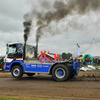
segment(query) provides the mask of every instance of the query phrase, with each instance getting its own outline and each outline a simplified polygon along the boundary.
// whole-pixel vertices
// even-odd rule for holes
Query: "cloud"
[[[44,50],[49,51],[55,53],[60,53],[64,52],[68,53],[69,52],[73,54],[76,54],[77,52],[77,48],[76,43],[78,43],[79,44],[81,48],[81,52],[83,52],[87,49],[89,48],[93,41],[93,38],[95,38],[96,42],[99,43],[100,41],[100,13],[98,10],[92,11],[92,10],[88,13],[82,14],[80,15],[75,12],[74,13],[69,15],[58,21],[51,21],[51,23],[46,27],[42,30],[43,34],[45,35],[41,36],[39,43],[39,53]],[[24,42],[23,35],[24,34],[23,31],[24,30],[23,23],[24,20],[23,15],[27,13],[31,13],[29,12],[32,11],[34,12],[32,20],[34,25],[37,20],[36,19],[36,11],[43,14],[50,10],[54,10],[52,4],[56,1],[60,1],[58,0],[29,0],[9,0],[11,1],[5,0],[1,0],[0,3],[0,48],[2,48],[0,51],[0,53],[5,54],[5,53],[4,49],[7,42],[13,42],[17,41]],[[33,27],[31,33],[31,34],[28,40],[28,44],[35,45],[36,41],[35,42],[36,38],[35,36],[36,34],[36,28],[38,27]],[[65,1],[67,0],[63,0]],[[44,2],[45,1],[47,2]],[[35,10],[32,10],[33,9]]]
[[[23,31],[24,27],[23,29],[23,20],[24,20],[23,16],[26,11],[27,13],[28,8],[29,10],[26,0],[19,0],[15,1],[17,0],[13,0],[7,1],[9,0],[2,0],[4,1],[0,0],[0,31],[9,32],[9,33],[13,31],[15,31],[19,32]]]
[[[4,1],[0,0],[0,14],[1,14],[5,16],[13,18],[19,20],[23,20],[23,14],[26,12],[27,8],[26,4],[26,0],[16,0],[18,1],[14,0],[9,0],[11,1],[7,0],[2,0]]]
[[[11,33],[13,31],[19,32],[23,31],[23,28],[22,21],[21,21],[17,19],[16,20],[13,18],[7,16],[1,15],[0,18],[0,24],[1,22],[0,27],[0,31],[5,32],[7,32]]]

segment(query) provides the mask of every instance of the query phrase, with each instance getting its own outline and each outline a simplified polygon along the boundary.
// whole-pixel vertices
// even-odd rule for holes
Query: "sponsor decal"
[[[42,68],[42,65],[37,65],[37,67]]]
[[[36,65],[31,65],[31,68],[36,68]]]
[[[43,65],[43,67],[50,67],[47,65]]]
[[[30,66],[28,65],[26,65],[26,68],[30,68]]]

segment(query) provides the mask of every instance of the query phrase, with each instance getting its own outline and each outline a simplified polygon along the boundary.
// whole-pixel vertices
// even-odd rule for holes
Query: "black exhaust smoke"
[[[100,0],[56,0],[52,6],[53,6],[53,10],[51,9],[47,12],[43,14],[41,13],[43,12],[39,13],[37,11],[37,23],[36,23],[38,27],[37,31],[39,39],[43,34],[42,30],[49,25],[52,21],[56,21],[56,22],[61,20],[69,15],[72,15],[73,13],[74,12],[80,15],[84,15],[85,13],[89,13],[91,11],[99,11],[100,9]],[[54,35],[58,34],[53,32],[53,34],[51,32],[50,34]],[[49,5],[50,0],[49,0],[47,5]],[[72,27],[76,27],[73,25],[72,23]],[[44,1],[45,3],[45,0]],[[32,16],[32,13],[31,14]]]
[[[31,11],[24,15],[24,19],[27,21],[23,23],[25,28],[24,33],[24,41],[27,41],[31,28],[30,26],[31,26],[33,18],[34,18],[35,16],[37,29],[36,34],[36,45],[38,45],[39,40],[44,33],[42,32],[45,27],[49,27],[48,26],[52,21],[56,21],[56,22],[61,20],[69,15],[73,15],[74,13],[72,12],[78,13],[76,14],[82,15],[86,13],[89,13],[91,11],[99,11],[100,9],[100,0],[53,0],[55,1],[50,0],[46,1],[48,0],[40,0],[41,4],[39,9],[38,11],[38,7],[37,10],[34,6],[34,3],[31,2],[33,1],[28,1],[32,3],[30,4],[33,4],[32,7],[33,9]],[[42,11],[43,11],[42,8],[45,9],[43,8],[47,9],[49,6],[49,9],[47,11],[43,12]],[[76,24],[71,24],[72,28],[76,27],[74,25]],[[54,35],[59,34],[57,33],[53,33],[55,32],[49,34]],[[39,11],[41,9],[41,12]],[[73,23],[72,21],[71,23]],[[55,27],[56,29],[56,26]]]
[[[24,28],[25,26],[24,33],[24,48],[23,52],[24,50],[24,56],[23,54],[24,58],[23,56],[24,61],[26,58],[26,45],[28,38],[28,37],[30,33],[32,22],[33,21],[29,21],[27,22],[23,22]]]
[[[29,21],[23,22],[24,28],[25,26],[24,33],[24,51],[25,49],[24,53],[26,56],[26,45],[28,38],[29,37],[32,26],[32,21],[31,20]],[[36,38],[36,58],[38,55],[38,35]],[[27,58],[25,57],[24,57],[25,59]]]
[[[30,33],[31,29],[32,21],[27,21],[29,22],[23,22],[24,28],[25,26],[24,33],[24,41],[25,43],[28,39],[28,37]]]
[[[39,39],[43,34],[42,30],[46,27],[48,27],[49,24],[53,21],[57,21],[61,20],[69,15],[72,15],[73,13],[74,12],[80,15],[82,15],[91,11],[99,11],[100,9],[100,0],[55,0],[53,4],[52,2],[54,1],[48,0],[49,1],[45,0],[40,1],[42,0],[40,0],[39,4],[40,2],[41,4],[39,9],[45,8],[46,10],[49,6],[49,10],[45,12],[39,12],[37,7],[37,10],[34,6],[33,4],[32,7],[33,9],[31,11],[24,15],[24,18],[27,20],[32,20],[35,16],[36,18],[36,27],[37,25],[36,39],[38,36],[38,42],[39,40]],[[53,33],[53,35],[55,35],[58,33]],[[72,27],[75,25],[71,24],[73,25]],[[51,5],[51,9],[50,7]],[[51,32],[50,34],[52,34]],[[31,3],[32,5],[32,2]]]

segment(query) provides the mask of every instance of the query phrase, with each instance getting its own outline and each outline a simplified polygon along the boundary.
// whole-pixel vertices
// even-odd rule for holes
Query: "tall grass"
[[[100,66],[93,66],[96,68],[100,68]]]

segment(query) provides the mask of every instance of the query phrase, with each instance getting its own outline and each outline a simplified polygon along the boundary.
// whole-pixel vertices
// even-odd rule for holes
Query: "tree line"
[[[59,55],[61,61],[62,59],[63,61],[66,60],[70,59],[71,56],[72,58],[72,54],[71,53],[67,53],[63,52],[63,53]]]

